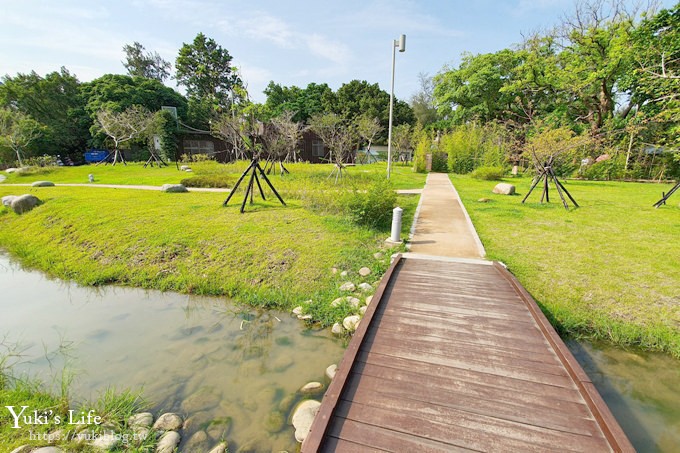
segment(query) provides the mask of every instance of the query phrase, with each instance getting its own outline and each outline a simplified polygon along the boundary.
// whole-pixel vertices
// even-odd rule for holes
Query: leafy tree
[[[22,157],[31,143],[38,139],[43,132],[44,127],[39,123],[24,113],[6,108],[0,109],[0,148],[4,148],[13,151],[19,166],[24,166]]]
[[[161,147],[160,152],[162,160],[176,160],[178,147],[177,126],[177,122],[173,115],[167,110],[159,110],[154,115],[152,128],[154,133],[159,137]]]
[[[648,141],[680,145],[680,2],[672,8],[662,10],[657,14],[642,21],[632,35],[635,65],[625,83],[625,87],[632,91],[632,99],[638,106],[646,131]]]
[[[424,126],[435,122],[438,120],[438,116],[436,108],[434,104],[434,83],[432,77],[430,77],[425,73],[419,73],[418,78],[419,78],[420,88],[411,98],[410,105],[418,122]]]
[[[212,39],[206,37],[203,33],[199,33],[191,44],[184,43],[175,62],[176,72],[176,78],[179,84],[185,86],[189,98],[205,101],[217,112],[224,110],[230,105],[229,99],[234,87],[242,84],[237,72],[231,65],[232,58],[228,51],[220,46]]]
[[[448,117],[456,124],[461,124],[476,119],[483,122],[505,119],[514,101],[513,94],[501,90],[511,78],[514,70],[520,61],[517,52],[507,49],[494,53],[474,55],[467,53],[463,55],[462,61],[458,68],[446,67],[443,72],[435,76],[433,96],[440,115]]]
[[[27,74],[18,74],[14,77],[4,76],[0,85],[0,107],[10,107],[29,116],[44,126],[42,135],[33,142],[35,147],[40,148],[41,152],[53,155],[60,154],[67,154],[74,157],[81,154],[86,147],[90,137],[89,130],[92,120],[84,110],[84,103],[80,93],[81,85],[77,78],[64,68],[57,72],[52,72],[43,77],[34,72]]]
[[[85,109],[95,122],[100,111],[105,110],[116,112],[121,112],[135,105],[142,106],[148,110],[154,112],[160,110],[162,106],[172,106],[177,108],[178,118],[184,118],[187,113],[187,101],[183,96],[171,88],[164,86],[159,80],[121,75],[107,74],[91,82],[82,84],[82,95],[85,102]],[[95,144],[100,143],[105,137],[100,133],[101,129],[94,123],[90,130]]]
[[[287,87],[274,83],[272,80],[264,91],[267,96],[265,105],[274,117],[278,116],[285,111],[290,111],[294,113],[292,120],[298,122],[300,121],[305,122],[314,114],[322,112],[329,112],[333,110],[335,105],[335,95],[331,89],[327,84],[322,84],[310,83],[303,89],[296,86]]]
[[[127,70],[129,75],[134,76],[155,79],[161,82],[165,81],[170,75],[171,63],[165,60],[156,52],[146,52],[143,45],[136,41],[131,45],[128,44],[124,45],[123,50],[126,55],[126,59],[122,63]]]
[[[143,136],[143,135],[152,124],[153,120],[153,115],[149,110],[142,106],[138,105],[133,105],[121,112],[109,109],[102,109],[97,114],[97,125],[101,131],[113,141],[114,145],[114,152],[112,162],[114,166],[119,160],[126,165],[124,157],[119,148],[121,144]]]
[[[366,81],[352,80],[351,82],[344,84],[337,90],[334,111],[350,121],[361,115],[366,115],[373,118],[378,118],[385,132],[389,124],[389,107],[390,95],[379,87],[377,83],[371,84]],[[393,125],[406,124],[414,124],[416,120],[411,107],[405,102],[395,99],[393,114]],[[385,140],[387,135],[383,132],[379,138]]]
[[[393,128],[392,137],[392,148],[394,151],[392,156],[393,160],[399,160],[405,162],[410,159],[408,153],[411,147],[412,135],[412,130],[410,125],[406,124],[401,124]]]

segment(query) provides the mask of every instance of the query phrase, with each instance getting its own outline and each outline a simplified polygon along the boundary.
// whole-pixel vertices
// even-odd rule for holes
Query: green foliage
[[[448,154],[448,167],[453,173],[466,174],[481,166],[503,166],[507,161],[510,151],[504,130],[492,123],[482,126],[475,123],[470,123],[454,127],[451,132],[444,134],[440,140],[439,149]]]
[[[18,74],[14,77],[4,76],[0,84],[0,107],[12,107],[34,119],[44,127],[43,133],[34,143],[32,151],[54,155],[68,155],[75,161],[82,160],[82,153],[85,149],[90,138],[89,130],[92,120],[84,109],[86,101],[81,92],[81,85],[77,78],[66,69],[62,67],[59,72],[53,72],[42,77],[33,71],[29,74]]]
[[[160,154],[164,161],[176,160],[178,147],[177,126],[177,122],[171,113],[166,110],[158,110],[154,116],[154,121],[152,133],[159,136],[161,145]]]
[[[381,180],[372,185],[366,192],[355,190],[348,198],[345,203],[348,214],[352,221],[359,225],[366,226],[372,228],[387,228],[390,224],[392,215],[392,211],[396,205],[397,195],[388,180]]]
[[[427,166],[427,154],[432,153],[432,142],[428,133],[424,131],[420,131],[414,139],[416,143],[414,154],[414,166],[413,168],[415,172],[423,173],[426,172]]]
[[[204,100],[216,110],[223,109],[229,106],[229,99],[232,88],[243,85],[235,69],[231,65],[232,58],[228,51],[217,44],[215,40],[206,37],[203,33],[199,33],[191,44],[184,43],[180,50],[175,63],[176,73],[176,78],[179,84],[186,87],[188,97],[200,100]]]
[[[221,174],[208,174],[206,175],[195,176],[187,178],[181,180],[180,183],[186,187],[211,188],[227,188],[232,187],[235,181],[233,177],[228,177]]]
[[[171,64],[163,59],[157,52],[145,52],[145,47],[136,41],[131,45],[127,44],[123,46],[123,50],[126,56],[126,60],[122,63],[127,70],[129,75],[139,77],[154,79],[162,82],[170,76]]]
[[[16,160],[19,166],[24,166],[23,158],[34,154],[30,147],[44,132],[45,127],[29,116],[19,111],[8,108],[0,108],[0,164],[10,164]]]
[[[501,180],[505,174],[505,169],[502,167],[479,167],[472,172],[471,175],[473,178],[483,180]]]
[[[600,162],[597,162],[587,167],[582,171],[581,176],[586,179],[595,180],[607,180],[622,179],[626,176],[624,171],[625,167],[625,156],[620,155]]]

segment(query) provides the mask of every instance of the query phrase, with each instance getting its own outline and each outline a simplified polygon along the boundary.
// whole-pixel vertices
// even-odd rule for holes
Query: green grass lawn
[[[242,161],[226,164],[222,164],[213,161],[186,163],[194,170],[190,173],[177,170],[174,164],[168,167],[143,167],[143,163],[134,162],[127,165],[88,165],[73,167],[56,167],[34,168],[24,173],[8,174],[5,184],[15,184],[30,183],[40,180],[47,180],[57,183],[88,183],[88,175],[93,174],[96,184],[149,185],[159,186],[168,183],[178,183],[183,179],[208,175],[217,178],[223,177],[225,187],[231,187],[246,168],[249,162]],[[333,168],[333,164],[305,164],[301,163],[285,164],[291,173],[283,177],[273,174],[269,175],[277,188],[296,188],[302,183],[314,184],[316,188],[332,188],[357,186],[363,188],[386,174],[386,162],[363,165],[350,166],[346,168],[344,178],[336,185],[333,178],[328,178]],[[413,172],[411,167],[395,163],[392,167],[391,181],[395,189],[415,189],[424,187],[426,175]]]
[[[462,176],[451,177],[470,215],[490,258],[504,262],[540,304],[559,330],[564,333],[596,339],[604,339],[618,345],[636,345],[647,349],[660,350],[680,358],[680,200],[680,196],[671,197],[667,206],[657,209],[651,206],[673,185],[609,182],[567,181],[566,186],[581,207],[566,212],[553,189],[550,204],[539,204],[541,190],[535,190],[523,206],[521,200],[530,187],[530,179],[506,180],[517,186],[518,196],[503,196],[490,193],[496,182],[477,180]],[[479,202],[480,198],[489,198],[490,202]]]
[[[80,187],[21,188],[0,184],[0,195],[34,193],[45,203],[21,217],[4,208],[0,209],[0,246],[19,258],[23,264],[43,270],[54,276],[87,285],[118,284],[198,294],[226,295],[254,305],[285,308],[309,299],[315,301],[307,309],[323,324],[335,322],[353,311],[350,307],[327,308],[330,302],[341,295],[338,288],[345,280],[330,272],[333,267],[349,271],[354,284],[375,282],[388,266],[390,252],[380,261],[373,257],[389,234],[388,228],[373,229],[356,225],[345,217],[340,200],[352,194],[358,180],[362,188],[383,177],[377,165],[362,177],[348,176],[343,184],[318,187],[322,176],[326,180],[327,172],[312,165],[291,166],[293,176],[272,177],[288,204],[284,208],[270,193],[267,201],[260,200],[259,193],[245,214],[238,213],[243,193],[238,193],[228,207],[222,207],[225,193],[199,193],[169,194],[153,191]],[[405,211],[403,230],[407,236],[419,196],[399,196],[398,203]],[[363,279],[356,273],[363,265],[372,268],[373,274]],[[66,180],[71,180],[78,168],[65,168]],[[117,166],[114,171],[143,171],[132,165],[127,168]],[[402,181],[415,180],[405,173]],[[56,181],[62,169],[54,172]]]

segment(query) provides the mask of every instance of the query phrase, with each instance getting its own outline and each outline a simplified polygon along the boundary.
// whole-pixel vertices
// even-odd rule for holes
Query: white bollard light
[[[93,174],[89,174],[88,177],[90,183],[94,182],[94,176]]]
[[[403,209],[399,207],[393,208],[393,214],[391,230],[391,234],[390,241],[394,243],[400,243],[401,241],[400,236],[402,224],[402,219]]]

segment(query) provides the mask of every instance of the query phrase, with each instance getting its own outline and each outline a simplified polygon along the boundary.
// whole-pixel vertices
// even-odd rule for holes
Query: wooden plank
[[[465,449],[492,451],[541,451],[558,449],[566,451],[633,451],[627,439],[609,412],[589,380],[549,324],[531,297],[507,271],[498,265],[403,259],[398,257],[381,283],[328,390],[302,451],[455,451]]]
[[[522,405],[526,407],[531,404],[540,409],[547,409],[553,412],[572,413],[584,418],[590,416],[590,411],[575,387],[571,389],[565,389],[537,384],[530,386],[518,386],[516,382],[504,381],[485,382],[481,379],[473,379],[467,380],[447,375],[443,376],[421,373],[416,371],[377,365],[370,363],[361,362],[356,364],[355,371],[349,379],[356,379],[358,374],[382,380],[387,388],[396,383],[405,382],[412,385],[411,392],[422,387],[425,381],[427,390],[435,392],[442,391],[459,395],[483,399],[499,404],[506,402],[513,405]]]
[[[471,396],[455,391],[432,387],[429,382],[425,385],[422,380],[413,381],[408,379],[391,379],[387,377],[378,378],[365,374],[354,373],[349,377],[347,391],[342,398],[367,404],[374,398],[380,398],[381,400],[406,399],[457,410],[472,414],[476,414],[559,431],[588,436],[603,436],[586,404],[563,404],[559,407],[549,407],[541,394],[529,395],[534,397],[512,401],[500,392],[482,397]],[[532,411],[527,411],[526,407],[532,407]]]
[[[449,444],[444,443],[387,429],[380,426],[361,423],[339,417],[338,416],[328,430],[329,437],[322,447],[320,451],[347,452],[358,452],[371,451],[375,449],[379,451],[400,452],[437,453],[463,451],[470,450],[455,447]],[[353,441],[347,440],[348,437]],[[359,449],[355,449],[358,445]]]
[[[583,402],[583,399],[572,381],[565,379],[562,386],[552,384],[548,385],[532,381],[508,377],[500,381],[497,376],[473,370],[440,366],[423,363],[419,363],[417,367],[413,369],[411,361],[379,354],[362,351],[355,359],[365,364],[369,364],[388,369],[393,369],[395,373],[401,369],[415,370],[424,376],[424,383],[430,377],[435,378],[440,377],[464,385],[476,384],[501,390],[514,394],[521,392],[532,394],[541,392],[548,398],[558,401]]]
[[[458,447],[482,451],[544,451],[548,449],[554,450],[557,444],[561,451],[596,452],[611,451],[603,437],[598,438],[576,435],[477,415],[403,399],[381,400],[375,397],[367,403],[342,401],[337,405],[336,416],[361,423],[378,426],[414,436],[426,438]],[[351,432],[339,435],[351,440]]]
[[[392,277],[395,271],[402,263],[402,255],[398,254],[394,259],[382,279],[373,297],[373,301],[366,311],[346,350],[335,376],[325,393],[322,405],[314,419],[308,435],[302,445],[301,452],[314,452],[318,451],[336,406],[352,368],[364,337],[370,325],[373,317],[380,305],[389,286],[393,284]]]

